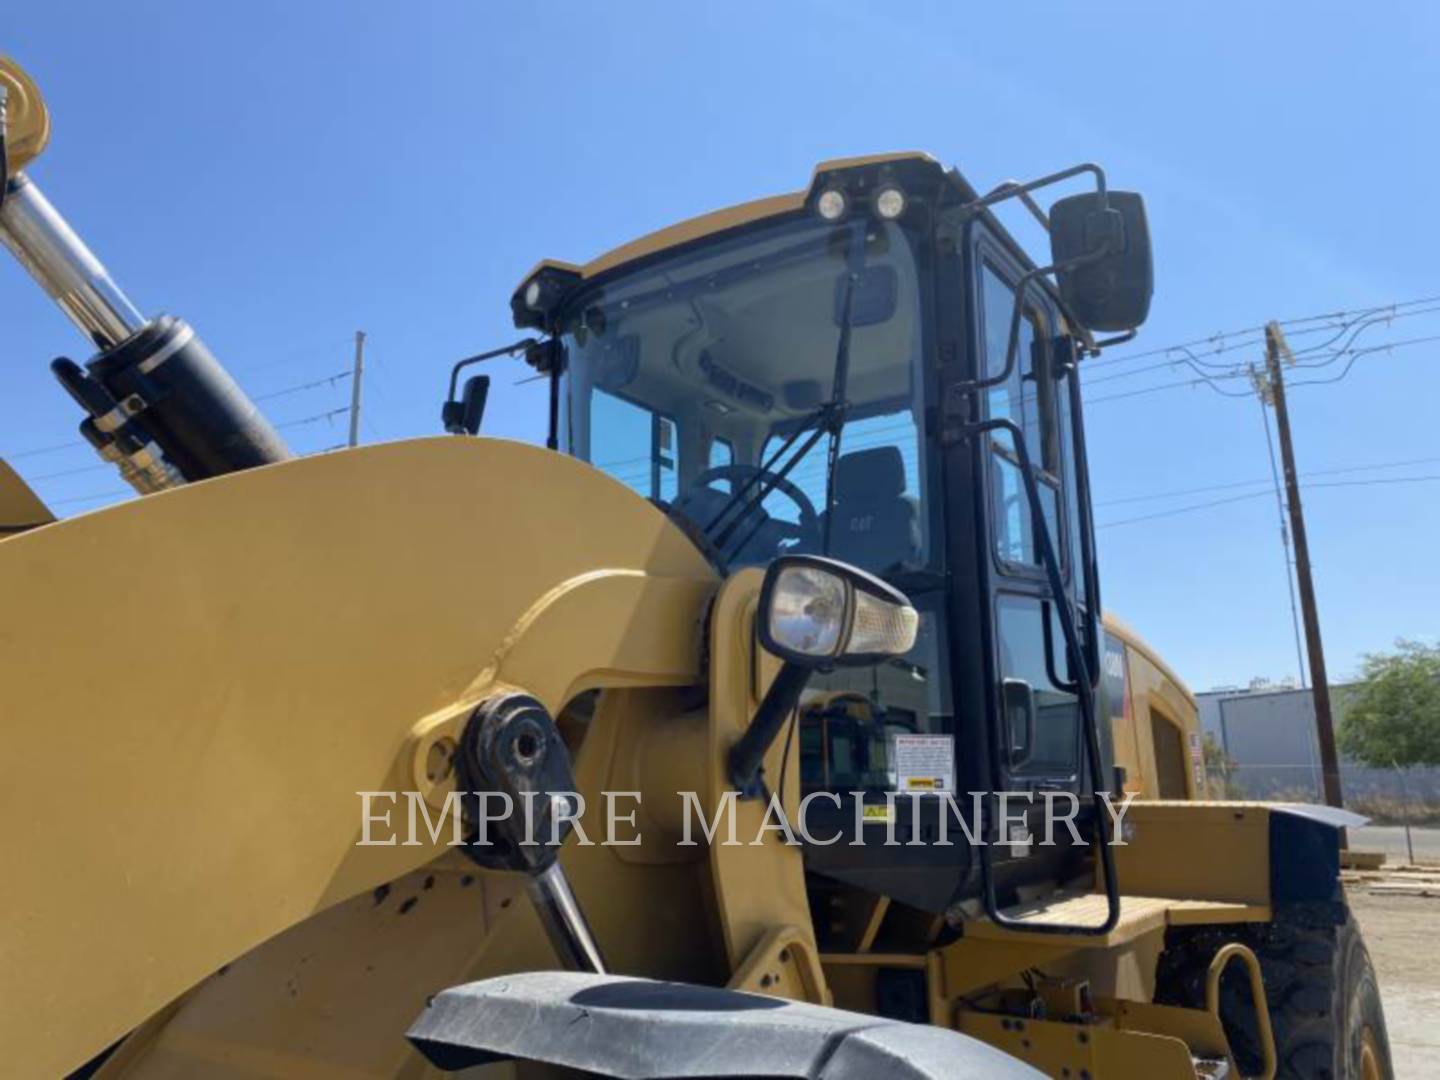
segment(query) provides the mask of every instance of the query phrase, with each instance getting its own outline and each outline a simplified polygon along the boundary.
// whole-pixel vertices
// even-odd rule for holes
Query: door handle
[[[1036,709],[1034,690],[1027,680],[1016,678],[1004,678],[1002,682],[1002,710],[1008,757],[1011,767],[1020,767],[1029,762],[1033,754],[1035,737]]]

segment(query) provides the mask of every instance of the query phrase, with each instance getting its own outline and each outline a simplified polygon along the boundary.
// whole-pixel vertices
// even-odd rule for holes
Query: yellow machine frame
[[[831,911],[812,909],[801,851],[767,828],[764,802],[735,803],[736,832],[761,844],[684,843],[683,791],[697,792],[707,819],[725,811],[734,787],[723,763],[779,669],[756,639],[762,572],[746,568],[724,579],[660,509],[587,464],[543,449],[491,439],[432,438],[330,453],[225,475],[58,522],[7,467],[0,467],[0,585],[8,616],[0,639],[0,715],[12,772],[0,790],[8,913],[0,928],[0,1042],[8,1074],[62,1076],[118,1044],[96,1076],[432,1076],[402,1034],[434,991],[460,982],[556,966],[555,952],[515,875],[480,869],[444,843],[457,739],[479,704],[505,693],[530,694],[550,712],[569,747],[591,834],[616,813],[603,792],[636,794],[618,813],[636,832],[632,846],[566,842],[560,861],[615,970],[875,1012],[882,971],[917,972],[931,1023],[974,1035],[1056,1076],[1193,1076],[1196,1054],[1233,1063],[1215,997],[1221,969],[1239,960],[1259,988],[1256,955],[1238,943],[1215,955],[1206,1009],[1155,1005],[1156,965],[1169,930],[1268,922],[1276,905],[1269,806],[1148,800],[1131,805],[1115,855],[1121,919],[1103,936],[1043,931],[1101,920],[1106,899],[1093,882],[1034,895],[1005,911],[1021,928],[1003,929],[975,908],[932,918],[878,895],[842,894]],[[588,277],[664,248],[803,206],[804,191],[709,214],[640,239],[572,271]],[[1194,697],[1132,633],[1110,625],[1125,640],[1132,707],[1156,708],[1192,730]],[[1156,757],[1137,720],[1130,743],[1116,742],[1142,793],[1155,793]],[[15,161],[26,164],[43,147],[49,120],[33,94]],[[1020,1019],[994,1006],[1024,991],[1047,1002],[1047,1018]],[[789,807],[800,793],[775,744],[767,765]],[[897,154],[822,163],[816,173],[922,156]],[[1277,1063],[1263,996],[1256,1007],[1270,1077]],[[822,918],[847,947],[821,952],[814,926]],[[535,1075],[527,1065],[504,1064],[493,1075]],[[423,831],[402,812],[423,807]],[[9,83],[34,91],[8,64]]]

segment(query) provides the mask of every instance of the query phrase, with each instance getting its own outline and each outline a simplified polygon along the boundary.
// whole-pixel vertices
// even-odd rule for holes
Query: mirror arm
[[[1126,332],[1097,342],[1091,339],[1086,342],[1086,350],[1092,355],[1097,354],[1105,348],[1114,346],[1128,342],[1136,338],[1138,334],[1138,329],[1132,329]]]
[[[998,196],[1003,196],[1007,193],[1019,198],[1021,202],[1047,233],[1050,229],[1050,221],[1048,216],[1020,181],[1014,180],[1005,180],[986,194],[985,199]]]
[[[560,388],[561,369],[557,366],[549,372],[548,401],[548,426],[546,446],[550,451],[558,450],[558,442],[560,407]]]
[[[985,194],[960,208],[968,217],[1010,198],[1018,198],[1045,231],[1050,233],[1050,219],[1030,194],[1036,190],[1083,174],[1093,175],[1102,208],[1107,206],[1107,180],[1103,169],[1096,163],[1086,162],[1027,182],[1005,180]],[[1012,319],[1011,343],[1004,371],[992,380],[976,380],[967,386],[967,390],[981,390],[1006,382],[1013,372],[1013,349],[1018,330],[1018,322],[1023,286],[1036,277],[1076,268],[1110,253],[1108,245],[1099,252],[1033,271],[1023,277],[1017,292],[1016,312]],[[1119,344],[1132,339],[1135,332],[1098,342],[1067,310],[1067,316],[1073,324],[1087,354],[1096,355],[1104,347]]]
[[[800,696],[811,675],[811,668],[786,660],[774,679],[741,738],[732,746],[727,759],[728,777],[742,799],[756,798],[763,795],[762,767],[764,759],[785,721],[798,704]]]
[[[452,402],[456,400],[456,390],[459,374],[462,369],[468,366],[505,355],[510,355],[530,348],[538,344],[536,339],[527,337],[504,347],[462,359],[453,366],[449,381],[448,396],[447,400]]]
[[[1086,173],[1092,174],[1095,179],[1097,193],[1104,197],[1107,191],[1107,181],[1103,170],[1098,164],[1087,162],[1023,183],[1008,181],[1004,182],[985,195],[965,205],[962,210],[970,214],[1013,197],[1019,197],[1031,203],[1031,212],[1036,214],[1038,210],[1028,198],[1030,193],[1040,188]],[[1045,223],[1048,232],[1048,219],[1040,211],[1038,215]]]
[[[1012,310],[1006,354],[1006,361],[1001,372],[994,376],[963,381],[953,385],[952,392],[960,394],[968,394],[985,390],[1005,383],[1011,378],[1017,363],[1019,330],[1025,301],[1025,292],[1031,282],[1041,277],[1098,261],[1111,253],[1108,241],[1098,249],[1062,262],[1032,269],[1021,276],[1014,289],[1015,298]]]

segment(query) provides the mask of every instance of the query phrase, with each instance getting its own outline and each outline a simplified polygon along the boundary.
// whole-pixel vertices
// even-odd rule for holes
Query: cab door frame
[[[1064,631],[1051,609],[1075,611],[1082,660],[1098,651],[1098,606],[1078,393],[1073,370],[1073,349],[1057,302],[1035,276],[1033,266],[986,213],[970,214],[962,210],[950,228],[951,272],[937,275],[937,286],[951,293],[936,309],[952,313],[941,322],[940,336],[946,351],[944,405],[947,538],[950,554],[953,685],[957,715],[972,719],[957,726],[960,772],[969,791],[1066,791],[1080,799],[1089,792],[1092,773],[1109,774],[1101,754],[1094,753],[1078,700],[1074,709],[1073,766],[1063,774],[1028,776],[1011,765],[1002,714],[1002,647],[998,605],[1005,594],[1041,604],[1037,627],[1052,629],[1047,670],[1050,683],[1062,690],[1069,677]],[[1054,604],[1048,570],[1040,559],[1034,569],[1006,565],[996,558],[996,519],[992,471],[993,419],[985,414],[989,404],[975,385],[987,377],[981,269],[989,265],[1012,289],[1025,278],[1025,303],[1039,312],[1047,331],[1036,335],[1044,372],[1063,372],[1069,429],[1053,431],[1060,482],[1053,487],[1052,539],[1066,605]],[[993,810],[987,814],[979,862],[987,911],[999,922],[999,897],[1014,885],[1047,877],[1068,876],[1092,849],[1032,846],[1007,859],[987,845],[1002,841]],[[1082,662],[1093,704],[1098,678],[1098,665]],[[1105,932],[1117,912],[1097,927],[1064,927],[1065,932]],[[1023,373],[1031,358],[1021,357],[1017,362]]]

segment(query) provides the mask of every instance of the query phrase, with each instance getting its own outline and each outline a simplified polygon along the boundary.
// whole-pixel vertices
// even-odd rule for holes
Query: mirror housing
[[[452,400],[445,402],[442,408],[442,420],[445,430],[451,434],[477,435],[482,422],[491,380],[489,375],[474,375],[465,381],[460,400]]]
[[[1153,291],[1153,267],[1147,220],[1142,197],[1134,192],[1113,191],[1082,193],[1059,200],[1051,208],[1049,216],[1052,257],[1061,298],[1070,313],[1089,331],[1124,333],[1138,328],[1146,320]]]
[[[882,263],[862,270],[855,274],[852,282],[849,272],[838,275],[835,283],[832,322],[838,329],[845,324],[846,293],[850,293],[849,324],[856,328],[882,324],[893,318],[897,309],[899,289],[898,275],[893,265]]]

